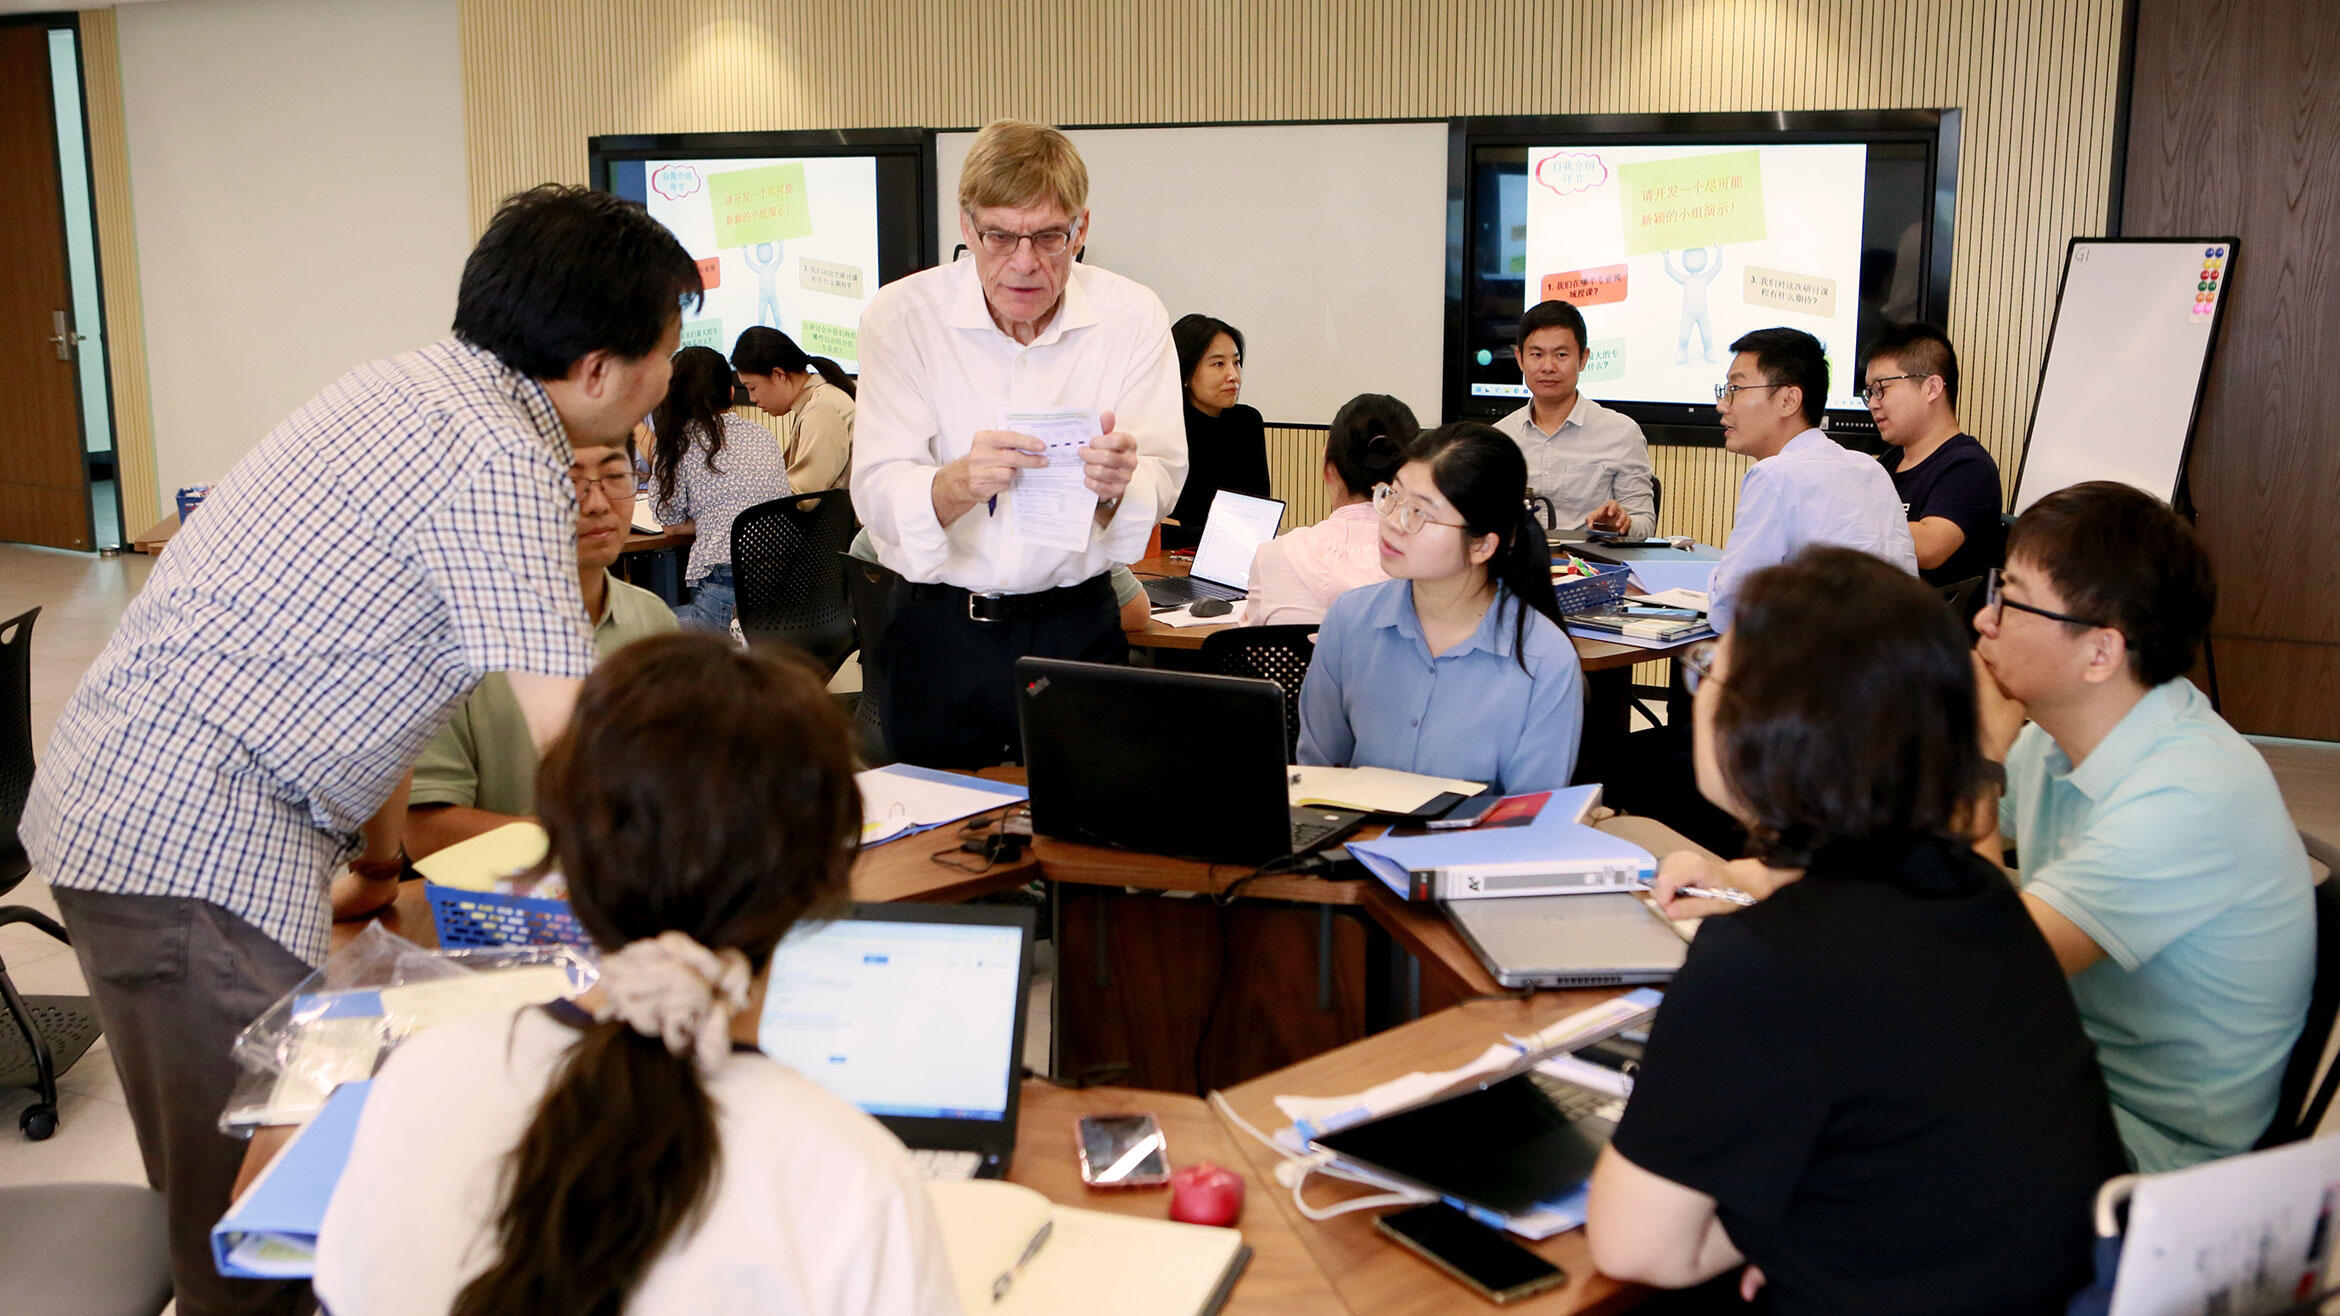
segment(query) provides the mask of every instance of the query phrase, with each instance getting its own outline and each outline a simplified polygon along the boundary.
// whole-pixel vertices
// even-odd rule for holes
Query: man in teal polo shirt
[[[2004,573],[1995,573],[1978,617],[1984,751],[2008,772],[2000,828],[2016,839],[2022,896],[2063,967],[2099,1056],[2124,1144],[2140,1171],[2165,1171],[2251,1148],[2275,1116],[2278,1084],[2309,1004],[2316,950],[2312,881],[2303,847],[2267,764],[2186,678],[2215,607],[2211,565],[2188,525],[2157,499],[2121,484],[2097,481],[2042,498],[2012,528]]]
[[[415,859],[533,813],[537,755],[508,684],[491,675],[460,705],[452,719],[426,745],[415,765],[406,836],[407,853]],[[675,615],[657,595],[612,577],[609,570],[624,549],[632,517],[636,472],[627,446],[573,446],[570,476],[578,497],[577,566],[597,661],[636,639],[677,628]]]

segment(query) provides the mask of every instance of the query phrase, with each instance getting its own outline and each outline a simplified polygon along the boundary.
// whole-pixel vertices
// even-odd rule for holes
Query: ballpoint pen
[[[996,1305],[1011,1290],[1016,1280],[1032,1261],[1052,1234],[1054,1222],[1052,1218],[1042,1224],[1010,1268],[998,1276],[991,1287],[992,1300]]]
[[[1696,898],[1721,900],[1742,907],[1752,906],[1758,902],[1758,898],[1744,891],[1732,888],[1721,888],[1698,885],[1685,885],[1674,889],[1673,895],[1677,898]],[[1644,890],[1654,889],[1654,883],[1645,882],[1641,885]]]

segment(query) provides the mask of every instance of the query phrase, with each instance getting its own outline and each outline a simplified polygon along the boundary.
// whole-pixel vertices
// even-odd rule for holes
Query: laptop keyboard
[[[1613,1122],[1621,1118],[1625,1108],[1625,1102],[1607,1094],[1531,1070],[1529,1074],[1530,1081],[1565,1121],[1572,1122],[1588,1118],[1602,1118]]]
[[[974,1178],[981,1165],[981,1155],[975,1151],[910,1148],[908,1152],[913,1166],[922,1178],[931,1181],[967,1180]]]
[[[1245,591],[1188,576],[1149,579],[1142,582],[1151,606],[1158,608],[1172,608],[1184,606],[1204,597],[1215,598],[1232,602],[1244,598]]]

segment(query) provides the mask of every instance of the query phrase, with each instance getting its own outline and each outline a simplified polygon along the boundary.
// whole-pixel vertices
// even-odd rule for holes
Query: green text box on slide
[[[1618,167],[1625,248],[1628,255],[1759,240],[1767,236],[1759,151],[1741,150],[1626,164]]]
[[[710,175],[706,182],[712,210],[717,248],[726,250],[745,246],[807,237],[813,232],[803,163],[794,162]]]

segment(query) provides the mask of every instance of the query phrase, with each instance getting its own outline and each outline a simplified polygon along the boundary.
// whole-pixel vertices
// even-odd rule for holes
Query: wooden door
[[[73,346],[55,341],[71,334],[71,302],[46,27],[38,25],[0,25],[0,177],[9,181],[0,191],[0,399],[0,516],[0,539],[84,550],[93,546]]]

